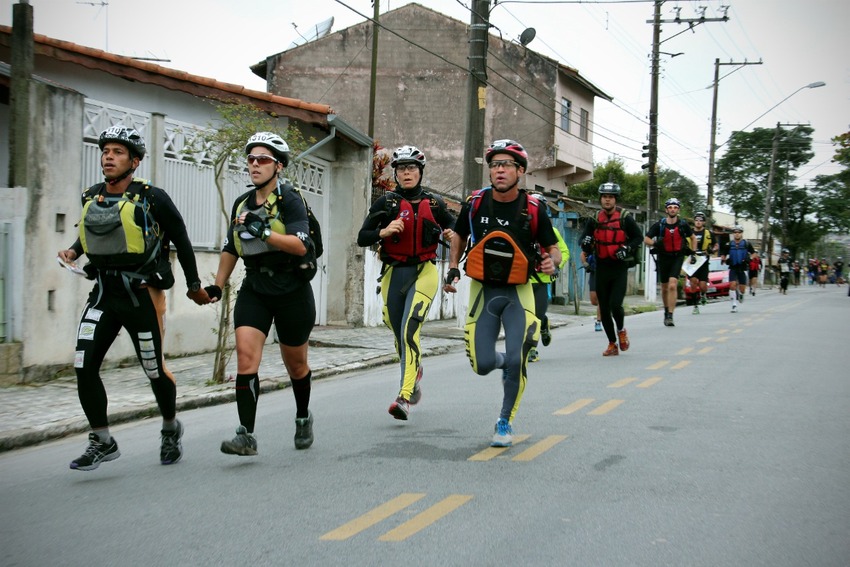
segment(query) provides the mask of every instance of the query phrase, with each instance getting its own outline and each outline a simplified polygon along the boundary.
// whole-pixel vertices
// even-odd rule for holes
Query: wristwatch
[[[198,281],[193,283],[189,286],[189,291],[193,293],[195,293],[199,291],[201,286],[201,282]]]
[[[270,227],[266,227],[263,231],[261,235],[261,240],[265,241],[271,236],[272,232],[272,231]]]

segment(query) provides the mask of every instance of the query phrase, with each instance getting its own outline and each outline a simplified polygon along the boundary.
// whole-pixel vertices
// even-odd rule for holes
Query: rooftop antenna
[[[109,3],[105,0],[98,1],[77,1],[76,4],[82,4],[94,6],[100,6],[101,9],[106,8],[105,13],[105,47],[104,51],[109,51],[108,44],[108,9]]]

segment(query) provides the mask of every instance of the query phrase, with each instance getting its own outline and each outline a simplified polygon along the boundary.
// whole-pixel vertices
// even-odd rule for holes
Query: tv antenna
[[[109,52],[108,43],[108,28],[109,24],[108,15],[108,8],[109,4],[107,0],[101,0],[99,1],[77,1],[76,4],[83,4],[93,6],[99,6],[101,9],[105,8],[105,51]],[[99,16],[99,12],[95,17]]]

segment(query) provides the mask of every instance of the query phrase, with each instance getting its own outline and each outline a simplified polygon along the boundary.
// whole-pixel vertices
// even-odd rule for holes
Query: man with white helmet
[[[729,266],[730,295],[732,303],[731,313],[738,313],[738,300],[742,301],[745,295],[748,278],[749,261],[756,253],[752,245],[747,240],[743,239],[743,228],[736,224],[733,228],[733,237],[721,247],[720,252],[721,259]]]
[[[236,338],[237,370],[235,389],[239,424],[235,437],[221,442],[222,453],[243,456],[256,456],[258,447],[254,432],[260,388],[259,368],[267,338],[273,324],[281,356],[289,377],[296,408],[294,443],[297,450],[308,449],[313,443],[313,415],[309,408],[312,372],[308,362],[308,341],[315,322],[315,303],[310,280],[315,273],[315,245],[309,235],[308,214],[304,200],[291,184],[280,181],[280,175],[289,163],[290,155],[288,144],[276,133],[258,132],[250,137],[244,148],[248,170],[253,187],[234,201],[214,285],[206,288],[215,302],[221,299],[223,289],[241,257],[245,268],[245,276],[235,302],[233,318]]]
[[[705,225],[706,221],[706,215],[702,212],[697,212],[694,216],[694,237],[696,245],[694,251],[694,256],[691,257],[691,262],[696,263],[697,256],[705,257],[712,253],[717,247],[713,234]],[[705,305],[709,279],[709,264],[706,257],[706,261],[694,272],[690,278],[690,286],[692,290],[697,290],[694,294],[694,303],[693,314],[699,314],[699,304]]]
[[[435,264],[440,236],[450,240],[455,220],[441,197],[432,193],[421,185],[427,157],[420,149],[410,144],[395,149],[390,164],[393,169],[397,189],[386,193],[375,200],[358,234],[357,244],[363,248],[380,243],[379,256],[383,264],[380,279],[384,322],[393,332],[401,371],[399,392],[387,410],[396,420],[408,420],[410,406],[418,403],[423,395],[420,384],[423,374],[421,359],[420,333],[434,297],[438,290],[440,277]]]
[[[652,246],[656,253],[656,258],[658,277],[661,284],[661,293],[665,311],[663,324],[666,326],[674,327],[673,314],[678,298],[678,282],[685,256],[696,250],[696,244],[693,232],[689,224],[679,217],[680,201],[674,196],[665,201],[666,216],[649,228],[644,240],[647,246]]]

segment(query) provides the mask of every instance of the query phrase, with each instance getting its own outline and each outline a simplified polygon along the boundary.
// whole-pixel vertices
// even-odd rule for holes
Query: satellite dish
[[[536,34],[536,30],[533,28],[526,28],[522,33],[519,38],[521,45],[526,46],[535,38]]]
[[[292,24],[296,31],[301,37],[293,41],[286,49],[290,49],[324,37],[329,34],[334,22],[334,18],[331,17],[327,19],[309,27],[303,34],[299,31],[295,23]]]

